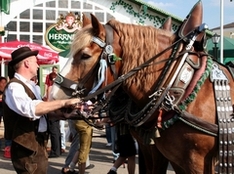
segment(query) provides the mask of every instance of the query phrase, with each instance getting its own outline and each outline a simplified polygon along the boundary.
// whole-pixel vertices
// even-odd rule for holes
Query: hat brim
[[[15,59],[10,61],[8,64],[9,66],[13,66],[18,63],[24,59],[29,57],[32,56],[37,56],[39,52],[38,50],[34,50],[36,51],[31,51],[25,52],[16,57],[15,58]]]

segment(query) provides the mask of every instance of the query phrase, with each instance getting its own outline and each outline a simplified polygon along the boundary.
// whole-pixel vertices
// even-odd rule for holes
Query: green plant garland
[[[131,4],[126,3],[124,0],[119,0],[117,1],[112,3],[111,7],[109,8],[114,12],[115,12],[116,6],[122,6],[126,11],[128,13],[133,16],[138,18],[138,24],[143,25],[145,24],[145,21],[148,17],[149,21],[153,21],[154,27],[158,28],[159,27],[165,22],[166,18],[160,18],[159,16],[155,16],[147,13],[147,9],[148,9],[147,5],[143,5],[143,8],[138,12],[135,11]],[[173,31],[176,31],[178,28],[178,26],[174,24],[172,26]]]
[[[206,69],[202,76],[199,80],[194,88],[194,89],[190,95],[182,102],[181,103],[178,107],[183,111],[184,109],[185,111],[188,105],[189,104],[196,98],[197,94],[199,91],[201,87],[204,83],[205,81],[208,77],[210,73],[212,66],[213,62],[211,58],[209,57],[208,56]]]

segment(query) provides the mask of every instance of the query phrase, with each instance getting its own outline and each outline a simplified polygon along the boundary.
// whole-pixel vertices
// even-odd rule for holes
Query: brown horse
[[[166,159],[170,161],[176,173],[202,173],[211,174],[215,173],[215,165],[219,159],[219,173],[234,173],[233,152],[233,121],[232,110],[234,91],[233,77],[227,68],[213,60],[206,52],[204,48],[206,37],[205,30],[207,25],[202,25],[202,2],[198,1],[176,33],[170,32],[170,21],[161,30],[148,26],[141,26],[122,23],[111,19],[106,25],[102,25],[95,16],[91,14],[91,22],[84,16],[83,22],[84,28],[77,33],[71,46],[71,57],[57,78],[52,90],[54,99],[68,98],[74,96],[82,96],[84,100],[102,97],[104,91],[111,90],[115,92],[115,87],[120,85],[130,98],[125,106],[125,113],[124,120],[132,126],[132,133],[140,145],[145,161],[147,174],[166,173],[165,163]]]

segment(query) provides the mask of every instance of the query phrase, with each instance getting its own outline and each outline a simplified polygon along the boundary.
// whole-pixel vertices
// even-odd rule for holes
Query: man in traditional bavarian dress
[[[81,101],[78,99],[71,99],[51,101],[44,102],[37,90],[35,83],[30,80],[33,77],[37,75],[37,71],[39,67],[36,58],[38,51],[33,51],[28,47],[22,47],[12,52],[12,59],[9,63],[9,68],[14,71],[14,76],[6,87],[3,96],[3,103],[5,134],[6,139],[12,140],[11,151],[11,158],[15,171],[19,174],[46,174],[48,165],[48,155],[46,150],[47,138],[47,117],[63,117],[63,113],[58,110],[58,109],[66,107],[75,107]],[[44,115],[48,113],[48,116]]]

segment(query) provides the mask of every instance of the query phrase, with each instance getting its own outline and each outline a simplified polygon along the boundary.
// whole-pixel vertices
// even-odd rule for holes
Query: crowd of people
[[[9,80],[4,77],[0,77],[0,96],[2,101],[0,107],[0,122],[4,120],[4,129],[5,147],[10,147],[11,160],[15,171],[19,174],[33,173],[36,174],[46,174],[48,166],[48,158],[57,158],[69,148],[61,173],[66,174],[84,174],[86,170],[94,167],[89,160],[89,155],[92,145],[93,127],[88,124],[83,120],[75,120],[69,119],[79,110],[82,114],[84,106],[76,105],[81,102],[78,98],[59,100],[52,100],[50,96],[50,90],[57,75],[58,69],[57,65],[52,67],[52,72],[46,76],[45,84],[44,95],[41,94],[41,88],[38,82],[38,70],[37,57],[38,51],[32,50],[28,47],[22,47],[12,52],[12,59],[8,64],[11,76]],[[106,131],[107,147],[112,147],[113,159],[113,165],[107,174],[115,174],[120,166],[126,162],[128,165],[128,174],[135,174],[135,157],[137,153],[135,141],[129,132],[129,127],[124,124],[120,124],[113,126],[109,120],[105,123]],[[68,124],[68,128],[70,147],[66,147],[65,125],[66,121]],[[69,108],[73,111],[68,113],[63,112],[63,108]],[[51,143],[49,148],[48,139]],[[75,171],[77,166],[79,171]]]

